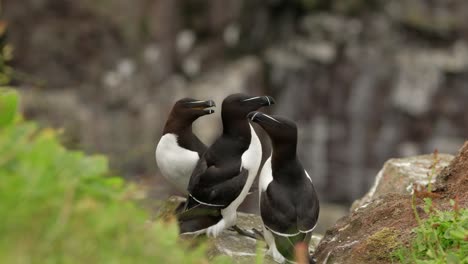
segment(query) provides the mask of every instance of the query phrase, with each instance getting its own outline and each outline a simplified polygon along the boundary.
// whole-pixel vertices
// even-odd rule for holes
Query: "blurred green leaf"
[[[413,230],[416,234],[409,248],[401,248],[394,252],[394,257],[401,263],[431,263],[459,263],[468,264],[468,242],[466,239],[468,236],[468,212],[467,208],[461,209],[457,212],[451,211],[447,211],[429,210],[432,206],[432,200],[425,198],[425,207],[428,217],[425,219]],[[451,202],[453,207],[454,202]]]
[[[457,256],[456,255],[452,253],[448,253],[447,256],[446,261],[447,259],[447,264],[459,264],[461,263]]]
[[[17,109],[18,103],[18,97],[17,93],[13,90],[10,89],[0,88],[0,128],[4,127],[12,123],[15,117]]]
[[[100,155],[88,156],[81,152],[68,150],[61,145],[57,137],[58,133],[51,129],[39,129],[34,123],[22,121],[16,116],[18,97],[17,93],[11,90],[2,90],[0,97],[0,232],[0,263],[208,263],[205,254],[205,246],[190,247],[178,238],[178,228],[175,222],[150,221],[147,213],[137,206],[128,194],[134,191],[132,187],[125,184],[121,178],[109,177],[108,164],[106,157]],[[217,258],[210,263],[230,263],[226,258]]]

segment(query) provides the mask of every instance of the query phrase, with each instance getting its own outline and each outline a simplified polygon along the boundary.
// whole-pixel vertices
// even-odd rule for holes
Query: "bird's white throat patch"
[[[160,140],[155,151],[156,161],[159,168],[164,177],[173,184],[181,191],[187,195],[187,188],[190,177],[199,159],[198,153],[181,147],[177,141],[177,135],[170,133],[164,135]]]

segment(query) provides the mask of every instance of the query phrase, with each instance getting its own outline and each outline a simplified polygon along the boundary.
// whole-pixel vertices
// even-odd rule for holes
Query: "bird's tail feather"
[[[179,229],[181,234],[188,233],[196,232],[207,228],[219,222],[222,218],[220,208],[213,207],[197,203],[190,196],[185,205],[186,205],[184,211],[177,214]]]
[[[181,234],[188,233],[192,233],[203,230],[218,223],[222,218],[223,217],[204,216],[200,216],[200,217],[192,219],[185,220],[183,221],[179,221],[179,229]]]

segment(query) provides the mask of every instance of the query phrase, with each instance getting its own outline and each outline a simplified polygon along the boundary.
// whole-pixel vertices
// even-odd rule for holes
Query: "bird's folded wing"
[[[178,213],[177,217],[179,228],[181,234],[186,233],[190,233],[199,231],[207,228],[217,223],[222,217],[220,212],[220,208],[199,203],[189,196],[187,200],[186,205],[184,211]]]
[[[296,205],[297,221],[297,226],[300,232],[307,233],[312,231],[315,227],[317,223],[319,214],[319,201],[312,185],[311,184],[307,186],[304,186],[305,189],[306,190],[298,193],[299,199],[298,198],[299,204]]]
[[[296,221],[297,217],[295,207],[291,199],[288,199],[289,195],[283,191],[283,190],[279,185],[272,182],[268,187],[266,191],[261,193],[260,202],[260,211],[263,222],[271,231],[280,234],[284,234],[289,235],[298,233],[297,225]]]
[[[188,189],[189,192],[198,185],[202,175],[207,169],[208,168],[207,161],[205,158],[206,157],[203,157],[199,159],[195,167],[192,172],[189,182]]]
[[[241,192],[247,180],[248,174],[248,170],[242,169],[239,173],[239,168],[237,168],[237,173],[233,174],[236,169],[214,168],[208,170],[199,180],[197,185],[191,186],[190,193],[193,197],[201,202],[209,204],[228,206],[231,202],[235,200]],[[213,179],[210,181],[207,179]]]

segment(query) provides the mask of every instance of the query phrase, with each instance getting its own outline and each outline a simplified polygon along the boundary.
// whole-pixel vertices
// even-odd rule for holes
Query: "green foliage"
[[[11,45],[5,43],[7,26],[6,22],[0,20],[0,85],[6,85],[10,83],[11,77],[13,73],[13,71],[11,67],[6,64],[12,59],[13,50]]]
[[[402,247],[393,252],[393,259],[401,263],[432,264],[468,264],[468,210],[459,208],[457,201],[451,200],[450,203],[453,209],[449,211],[442,211],[434,209],[432,198],[424,198],[424,211],[428,217],[423,220],[420,216],[416,207],[416,197],[418,192],[415,187],[412,197],[412,207],[418,226],[412,231],[416,234],[409,248]],[[432,190],[432,179],[437,174],[436,167],[440,161],[437,150],[435,150],[433,156],[433,161],[428,174],[428,182],[427,191],[420,192],[430,194]]]
[[[107,158],[100,156],[87,156],[80,152],[67,150],[59,143],[56,132],[50,129],[40,130],[36,124],[21,120],[16,113],[18,97],[13,90],[0,90],[0,256],[0,263],[207,263],[204,247],[200,247],[189,249],[179,240],[177,226],[174,222],[167,223],[160,221],[149,223],[147,214],[130,199],[137,189],[124,183],[121,178],[108,176]],[[212,261],[219,263],[220,259]]]
[[[429,215],[428,219],[423,220],[419,226],[414,229],[416,235],[409,249],[403,248],[398,250],[395,255],[401,263],[459,263],[461,264],[468,263],[468,210],[466,209],[447,211],[432,210],[432,199],[426,198],[426,203],[425,210]]]
[[[1,93],[0,100],[0,128],[12,123],[16,115],[18,100],[16,93],[11,90],[9,90],[0,87],[0,95]]]
[[[262,241],[258,241],[256,247],[256,256],[255,263],[258,264],[263,264],[264,262],[265,255],[264,254],[262,251],[262,249],[266,247],[266,243]]]

